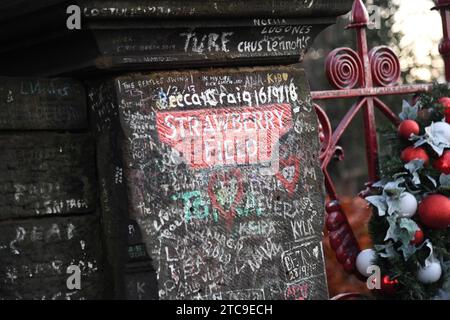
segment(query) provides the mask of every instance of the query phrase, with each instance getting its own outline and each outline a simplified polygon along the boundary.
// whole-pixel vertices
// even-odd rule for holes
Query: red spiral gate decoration
[[[328,80],[333,87],[337,89],[351,89],[361,84],[362,80],[363,65],[357,53],[353,50],[349,48],[339,48],[332,51],[328,56],[326,62],[326,72]]]
[[[383,46],[372,48],[372,50],[369,53],[369,60],[371,67],[373,81],[375,85],[383,87],[394,85],[396,85],[400,79],[401,73],[399,59],[390,47]]]
[[[364,127],[364,133],[366,144],[366,154],[368,169],[368,189],[378,178],[378,147],[375,117],[375,109],[379,110],[393,123],[398,124],[399,120],[392,110],[378,97],[389,95],[402,95],[430,91],[432,84],[412,85],[398,85],[401,73],[399,60],[393,50],[386,46],[375,47],[369,51],[367,42],[366,29],[369,23],[369,16],[362,0],[355,0],[352,10],[351,23],[347,28],[356,30],[357,39],[357,51],[350,48],[338,48],[329,53],[325,63],[326,74],[330,84],[337,90],[319,91],[311,92],[320,123],[319,128],[322,145],[320,158],[322,162],[321,166],[324,174],[326,190],[330,199],[326,206],[326,226],[331,247],[335,251],[337,259],[348,273],[355,273],[355,262],[360,249],[350,225],[340,204],[338,195],[328,170],[328,166],[332,159],[344,160],[344,152],[338,144],[343,134],[358,113],[363,111]],[[443,24],[444,36],[439,49],[444,59],[446,80],[450,82],[450,0],[437,0],[435,9],[440,11]],[[334,130],[331,125],[326,113],[318,104],[319,100],[356,98],[355,102]],[[364,196],[365,192],[360,193]]]

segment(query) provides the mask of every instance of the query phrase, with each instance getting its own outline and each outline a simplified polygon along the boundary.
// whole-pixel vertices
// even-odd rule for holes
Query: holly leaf
[[[411,173],[413,173],[418,171],[422,169],[423,169],[424,165],[424,161],[420,159],[416,159],[409,162],[403,166]]]
[[[390,215],[392,215],[400,210],[400,197],[402,193],[407,189],[403,187],[400,187],[400,184],[405,182],[405,178],[400,178],[396,180],[386,183],[383,190],[383,194],[385,197],[385,201],[387,205],[388,213]]]
[[[400,186],[400,184],[405,182],[405,178],[399,178],[398,180],[386,182],[382,181],[377,182],[377,186],[383,186],[383,194],[381,195],[370,196],[365,198],[368,202],[377,208],[379,216],[384,216],[387,210],[389,215],[392,215],[400,210],[400,197],[406,188]]]
[[[400,197],[387,197],[386,200],[386,202],[388,206],[388,215],[393,215],[396,213],[400,212]]]
[[[418,102],[413,106],[412,106],[405,100],[403,100],[402,109],[402,111],[399,115],[400,119],[403,120],[413,120],[417,119],[418,112],[419,110],[420,102]]]
[[[440,188],[446,190],[450,190],[450,175],[441,174],[439,178]]]
[[[369,196],[364,199],[369,202],[369,203],[377,208],[378,214],[379,216],[383,216],[386,214],[387,206],[386,200],[385,196],[376,195],[374,196]]]
[[[412,140],[417,140],[414,145],[415,149],[416,148],[425,144],[428,143],[427,138],[425,135],[423,136],[411,136]]]
[[[421,183],[420,178],[418,173],[424,166],[424,161],[419,159],[417,159],[411,161],[404,166],[409,172],[413,177],[412,180],[413,184],[417,186],[418,185]]]
[[[386,245],[374,245],[374,249],[375,249],[380,257],[385,258],[392,259],[390,258],[394,258],[399,255],[398,254],[395,250],[393,241],[392,243],[390,240]]]
[[[395,216],[391,216],[386,218],[389,224],[389,227],[385,236],[384,241],[391,239],[396,242],[398,241],[399,237],[399,232],[400,230],[397,224],[397,219]]]
[[[415,172],[412,174],[413,176],[412,180],[411,180],[414,185],[416,186],[421,184],[421,181],[418,173],[416,172]]]
[[[392,182],[388,182],[384,187],[384,189],[383,191],[386,196],[394,198],[399,198],[402,193],[407,189],[399,186],[400,184],[405,182],[405,179],[401,178],[398,179]]]
[[[421,136],[414,146],[417,147],[426,144],[430,145],[435,152],[440,156],[441,156],[446,148],[450,148],[450,144],[445,137],[442,132],[437,129],[435,123],[432,123],[430,126],[425,128],[425,135]]]
[[[407,218],[401,218],[399,221],[399,228],[400,230],[398,238],[402,245],[401,245],[398,250],[401,251],[406,262],[417,250],[417,249],[411,242],[415,235],[416,231],[420,230],[416,222],[411,219]]]
[[[389,181],[386,179],[382,179],[372,184],[372,187],[377,188],[384,188],[384,187]]]
[[[402,252],[404,260],[407,261],[410,257],[416,253],[418,249],[413,245],[408,243],[404,243],[397,249]]]
[[[404,243],[405,242],[409,243],[413,238],[416,232],[420,229],[416,222],[411,219],[407,218],[401,218],[399,221],[399,226],[402,231],[406,231],[405,236],[405,237],[401,239]]]

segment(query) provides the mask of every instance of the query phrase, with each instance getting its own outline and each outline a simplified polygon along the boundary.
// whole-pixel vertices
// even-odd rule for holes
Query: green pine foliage
[[[392,279],[397,279],[399,283],[397,292],[393,296],[385,295],[382,291],[374,290],[375,296],[380,299],[407,300],[427,300],[432,299],[437,295],[438,291],[443,285],[445,274],[438,283],[430,284],[423,284],[417,280],[418,264],[423,264],[430,251],[424,248],[411,257],[407,262],[400,255],[393,259],[382,258],[378,256],[374,262],[374,264],[378,265],[382,271],[383,275],[387,275]],[[435,253],[444,255],[446,261],[450,260],[450,234],[449,230],[434,230],[423,227],[423,230],[427,238],[432,242]],[[388,228],[386,220],[374,213],[369,223],[369,231],[374,244],[380,244],[384,243],[384,237]]]

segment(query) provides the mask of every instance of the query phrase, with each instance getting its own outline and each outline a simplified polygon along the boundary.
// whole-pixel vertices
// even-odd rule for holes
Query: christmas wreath
[[[365,198],[373,208],[373,213],[369,223],[369,231],[374,245],[372,249],[363,250],[357,257],[356,265],[359,272],[366,277],[372,276],[371,266],[378,266],[381,273],[380,283],[375,291],[378,297],[397,299],[450,299],[450,135],[450,91],[446,85],[435,85],[430,93],[422,94],[412,105],[404,100],[402,111],[399,116],[402,123],[397,127],[393,126],[383,131],[381,137],[385,140],[383,154],[380,158],[380,174],[381,180],[372,185],[369,193]]]

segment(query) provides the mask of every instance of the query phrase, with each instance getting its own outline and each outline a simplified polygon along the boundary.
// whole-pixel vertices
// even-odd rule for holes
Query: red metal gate
[[[393,123],[398,124],[399,120],[396,114],[378,97],[390,95],[401,95],[430,91],[432,84],[410,85],[397,85],[400,78],[400,66],[399,59],[389,47],[383,46],[375,47],[369,50],[367,42],[366,29],[369,23],[369,16],[362,0],[355,0],[352,9],[351,23],[346,27],[355,30],[357,38],[357,50],[345,47],[335,49],[327,56],[325,68],[328,79],[334,90],[312,92],[320,124],[322,147],[321,153],[322,169],[324,173],[326,189],[330,199],[326,207],[326,225],[331,247],[335,251],[337,259],[348,273],[355,273],[355,262],[360,249],[356,239],[339,201],[339,197],[328,170],[329,163],[336,156],[342,160],[342,149],[338,145],[339,141],[346,130],[359,112],[363,113],[367,163],[368,167],[368,188],[378,179],[378,147],[375,117],[375,109],[379,110]],[[442,18],[443,30],[443,39],[440,44],[439,50],[444,59],[446,81],[450,83],[450,0],[437,0],[435,10],[439,10]],[[321,100],[334,99],[352,99],[356,100],[334,131],[326,113],[317,103]]]

